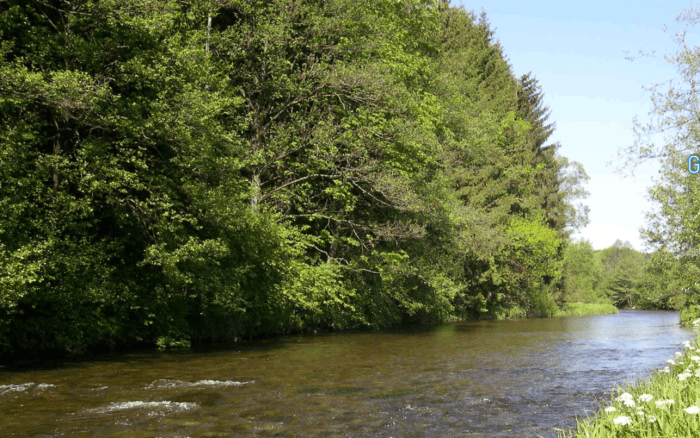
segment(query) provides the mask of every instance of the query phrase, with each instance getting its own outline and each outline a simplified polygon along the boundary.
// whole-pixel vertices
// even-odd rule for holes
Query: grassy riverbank
[[[611,304],[577,303],[566,303],[554,316],[573,316],[596,315],[618,314],[619,312],[617,308]]]
[[[613,391],[609,402],[602,404],[599,411],[591,417],[577,421],[576,431],[560,431],[559,438],[581,437],[598,438],[625,437],[695,437],[700,435],[700,344],[697,339],[692,343],[686,340],[683,344],[683,351],[676,352],[673,358],[667,360],[668,366],[653,372],[649,379],[630,383]]]

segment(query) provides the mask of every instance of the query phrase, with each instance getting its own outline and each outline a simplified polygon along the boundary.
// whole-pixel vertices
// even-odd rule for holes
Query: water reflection
[[[198,436],[361,437],[556,436],[552,429],[573,427],[575,416],[596,408],[595,397],[605,398],[614,384],[643,375],[652,367],[661,367],[683,340],[692,338],[693,331],[679,327],[677,312],[622,311],[617,315],[446,324],[432,329],[410,329],[289,337],[198,352],[140,353],[76,363],[65,362],[41,369],[0,372],[0,419],[4,436]]]

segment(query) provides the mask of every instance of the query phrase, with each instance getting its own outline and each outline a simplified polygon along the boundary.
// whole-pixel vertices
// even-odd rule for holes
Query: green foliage
[[[588,241],[580,241],[569,244],[564,253],[564,292],[561,297],[562,302],[600,303],[604,304],[611,303],[618,307],[625,307],[637,309],[681,309],[693,296],[678,291],[680,282],[685,281],[687,273],[675,257],[667,251],[657,251],[647,256],[635,250],[629,243],[618,240],[612,246],[596,253]]]
[[[564,252],[564,288],[562,300],[567,302],[594,303],[607,300],[607,297],[600,293],[603,276],[602,267],[599,256],[597,257],[590,241],[585,240],[569,243]]]
[[[558,222],[566,225],[571,228],[564,234],[568,237],[570,231],[581,229],[589,223],[588,215],[589,211],[589,207],[581,203],[575,204],[575,201],[586,197],[590,194],[583,188],[583,184],[588,183],[589,178],[582,165],[577,162],[570,162],[564,157],[556,157],[559,164],[558,183],[559,191],[554,210],[559,216]]]
[[[596,315],[619,314],[619,309],[611,304],[601,303],[588,303],[573,302],[569,303],[565,303],[556,313],[555,316],[577,316]]]
[[[692,324],[700,319],[700,304],[688,304],[681,309],[680,316],[680,323],[683,325],[694,325]],[[695,326],[699,325],[696,322]]]
[[[439,1],[227,1],[27,2],[12,0],[0,3],[0,350],[4,354],[30,354],[42,351],[66,352],[140,345],[171,347],[281,333],[440,322],[455,316],[498,317],[554,314],[553,300],[561,294],[562,252],[569,228],[581,225],[586,214],[571,203],[585,194],[579,186],[586,178],[582,168],[556,155],[556,145],[545,145],[553,129],[535,77],[515,78],[486,19]]]
[[[642,309],[681,309],[688,297],[685,293],[679,293],[679,281],[683,279],[685,274],[677,259],[667,251],[660,250],[652,253],[646,257],[643,274],[640,283],[632,295],[632,302],[635,307]]]
[[[529,221],[515,218],[511,223],[507,231],[512,240],[512,249],[516,265],[537,280],[527,282],[533,284],[538,283],[540,279],[549,279],[548,281],[558,279],[561,274],[561,261],[556,257],[563,242],[557,235],[556,231],[549,228],[538,221]]]
[[[637,251],[627,242],[622,242],[618,239],[612,246],[601,251],[598,255],[600,262],[603,276],[601,285],[606,296],[618,307],[628,307],[632,305],[632,298],[638,295],[638,290],[642,285],[645,260],[644,255]]]
[[[556,316],[559,311],[559,308],[550,289],[542,284],[531,289],[526,300],[527,306],[530,310],[528,314],[537,317],[551,317]]]

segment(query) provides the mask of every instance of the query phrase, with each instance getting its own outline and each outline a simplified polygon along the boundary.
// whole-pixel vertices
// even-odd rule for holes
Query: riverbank
[[[620,310],[611,304],[580,303],[567,303],[553,316],[575,316],[598,315],[618,314]]]
[[[16,366],[20,364],[32,364],[36,362],[63,360],[75,361],[88,360],[96,355],[114,355],[163,350],[187,350],[223,344],[242,344],[264,340],[268,340],[291,335],[302,335],[309,334],[320,335],[332,333],[369,330],[370,331],[377,330],[367,327],[354,328],[339,330],[300,330],[282,333],[260,335],[247,338],[239,338],[225,342],[214,342],[195,347],[188,338],[159,338],[154,342],[144,342],[110,347],[92,348],[70,352],[57,349],[34,352],[24,352],[13,355],[0,355],[0,366]],[[588,316],[618,314],[619,310],[614,306],[610,304],[578,303],[565,303],[561,308],[557,307],[553,314],[546,316],[528,315],[517,307],[505,312],[482,315],[480,318],[461,318],[454,316],[443,321],[443,323],[466,322],[472,322],[484,320],[494,320],[540,318],[574,316]],[[378,327],[378,329],[397,328],[393,327]]]
[[[662,369],[653,371],[648,379],[632,382],[617,388],[611,393],[609,402],[601,403],[599,411],[585,419],[578,419],[575,431],[559,431],[559,438],[585,437],[590,438],[634,437],[689,437],[698,436],[700,429],[700,342],[697,337],[693,342],[684,341],[680,350],[671,358],[667,360],[668,365]],[[696,321],[695,327],[700,326],[700,321]]]

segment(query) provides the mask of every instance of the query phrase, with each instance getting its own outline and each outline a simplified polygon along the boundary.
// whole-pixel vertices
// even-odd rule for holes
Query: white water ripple
[[[200,386],[241,386],[253,383],[255,381],[244,381],[246,382],[230,381],[203,380],[192,383],[188,382],[184,382],[177,380],[159,379],[146,386],[146,389],[166,389],[187,387]]]
[[[125,410],[145,408],[148,409],[157,409],[186,410],[196,409],[200,406],[196,403],[188,402],[173,402],[169,401],[153,402],[134,401],[130,402],[115,402],[103,407],[84,410],[83,413],[106,413]]]
[[[244,382],[228,381],[204,380],[196,382],[191,385],[194,386],[240,386],[252,383],[255,383],[252,381]]]
[[[34,385],[33,381],[28,383],[4,385],[0,385],[0,395],[3,395],[13,393],[25,392]],[[58,385],[53,384],[41,383],[34,386],[33,391],[42,391],[50,388],[54,388]]]
[[[31,387],[35,383],[31,382],[30,383],[18,384],[0,385],[0,395],[4,395],[10,393],[17,392],[21,392],[25,391]]]

